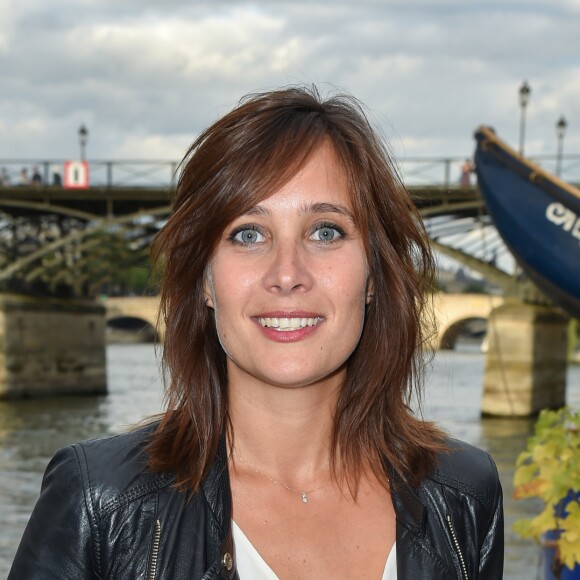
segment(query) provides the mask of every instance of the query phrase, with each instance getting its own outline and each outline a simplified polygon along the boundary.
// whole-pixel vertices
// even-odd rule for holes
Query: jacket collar
[[[231,580],[235,574],[235,567],[233,563],[233,538],[231,528],[232,501],[228,470],[226,438],[223,434],[219,440],[216,457],[208,475],[201,484],[201,488],[214,519],[209,523],[207,537],[208,560],[214,563],[214,572],[218,573],[220,578]]]
[[[426,507],[419,497],[416,491],[391,468],[391,480],[393,484],[391,491],[393,504],[396,514],[397,520],[420,535],[424,535],[426,526]]]

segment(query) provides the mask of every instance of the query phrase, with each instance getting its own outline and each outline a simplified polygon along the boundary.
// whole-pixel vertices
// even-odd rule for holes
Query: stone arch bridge
[[[453,348],[461,329],[467,322],[478,319],[487,319],[492,309],[503,303],[503,297],[479,294],[451,294],[439,293],[434,296],[433,306],[438,332],[433,346],[437,349],[442,348]],[[122,297],[118,298],[110,297],[103,301],[106,308],[106,320],[108,324],[124,319],[140,320],[144,326],[156,327],[159,302],[159,297]],[[164,328],[161,324],[157,331],[157,336],[161,341],[164,337]]]

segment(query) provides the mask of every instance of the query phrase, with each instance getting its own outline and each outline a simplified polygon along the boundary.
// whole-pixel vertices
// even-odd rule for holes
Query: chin
[[[278,370],[272,373],[268,372],[263,374],[259,377],[264,383],[271,384],[272,386],[286,388],[298,388],[307,386],[317,381],[318,377],[306,376],[299,372],[281,372]]]
[[[262,376],[263,381],[278,387],[289,388],[302,388],[321,383],[329,379],[333,379],[345,369],[344,363],[329,369],[320,370],[317,374],[313,368],[305,373],[304,363],[302,362],[295,365],[289,365],[282,370],[278,367],[271,372],[264,373]]]

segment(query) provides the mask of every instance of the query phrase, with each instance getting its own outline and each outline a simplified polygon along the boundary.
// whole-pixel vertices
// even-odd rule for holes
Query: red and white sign
[[[89,167],[87,161],[64,161],[64,178],[63,182],[64,188],[75,189],[85,189],[89,188]]]

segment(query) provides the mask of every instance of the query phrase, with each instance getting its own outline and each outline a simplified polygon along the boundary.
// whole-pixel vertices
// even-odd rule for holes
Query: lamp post
[[[519,151],[522,156],[524,153],[525,125],[526,108],[528,104],[531,91],[532,90],[525,79],[519,90],[519,102],[521,110],[520,125],[520,130]]]
[[[557,146],[556,172],[556,174],[559,178],[561,174],[561,170],[563,151],[563,143],[565,134],[567,127],[567,123],[564,117],[562,115],[556,124],[558,148]]]
[[[88,130],[84,124],[79,127],[78,132],[79,143],[80,149],[80,155],[81,161],[86,161],[86,146],[88,139]]]

